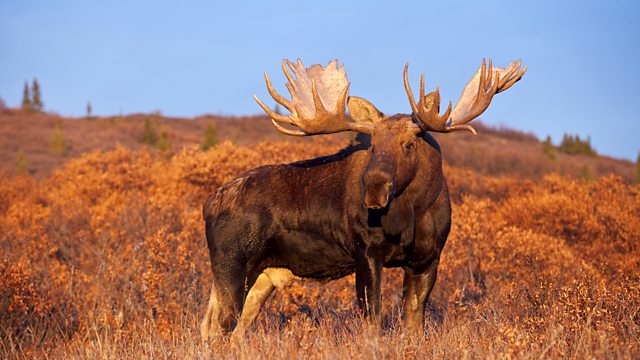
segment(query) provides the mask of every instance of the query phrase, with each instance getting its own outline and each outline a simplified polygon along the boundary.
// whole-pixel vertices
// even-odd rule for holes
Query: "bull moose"
[[[359,133],[355,141],[336,154],[287,164],[258,167],[228,182],[207,198],[203,208],[207,240],[214,280],[206,314],[201,324],[202,339],[232,332],[233,338],[241,336],[256,318],[261,307],[275,288],[281,289],[295,278],[326,280],[341,278],[355,272],[357,298],[366,318],[376,323],[380,321],[382,267],[400,267],[404,270],[403,293],[405,324],[409,329],[422,329],[426,303],[435,282],[439,260],[451,226],[451,210],[448,190],[442,167],[441,149],[429,132],[477,131],[468,123],[486,110],[495,94],[506,90],[522,78],[526,70],[518,59],[503,69],[484,62],[465,87],[453,111],[451,102],[441,116],[439,90],[424,95],[424,74],[420,82],[420,95],[416,104],[408,79],[408,63],[404,69],[404,84],[412,113],[386,116],[371,103],[363,98],[348,95],[349,84],[343,67],[334,59],[326,67],[316,64],[306,69],[300,60],[295,63],[283,59],[282,68],[288,80],[286,86],[291,95],[291,101],[277,93],[265,72],[266,86],[272,98],[291,113],[287,116],[275,112],[254,96],[277,130],[287,135],[304,136],[352,131]]]

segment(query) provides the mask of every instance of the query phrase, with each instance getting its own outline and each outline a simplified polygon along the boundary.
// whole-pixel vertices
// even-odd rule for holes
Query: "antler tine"
[[[285,116],[280,114],[278,114],[275,112],[265,104],[254,94],[254,98],[259,105],[268,115],[271,119],[277,121],[290,124],[291,122],[292,124],[290,117]]]
[[[291,95],[291,100],[286,99],[275,91],[267,74],[265,76],[269,93],[276,102],[284,106],[291,114],[287,116],[276,113],[254,95],[256,101],[272,120],[274,127],[279,131],[285,134],[295,136],[304,136],[333,133],[345,131],[356,131],[371,134],[374,125],[370,123],[354,123],[347,120],[345,111],[347,100],[349,84],[343,67],[337,67],[337,60],[331,62],[325,67],[314,65],[305,69],[301,60],[297,59],[296,63],[283,59],[281,66],[288,81],[286,86]],[[300,130],[286,128],[281,124],[287,124],[295,126]]]
[[[521,64],[520,58],[517,62],[512,62],[509,67],[513,68],[502,77],[502,81],[498,87],[497,93],[504,91],[508,89],[521,79],[528,67],[526,66],[520,70]]]
[[[492,83],[493,77],[493,67],[491,59],[489,61],[489,66],[487,70],[485,58],[483,61],[479,73],[479,83],[478,88],[472,103],[468,106],[467,111],[464,115],[458,118],[452,118],[450,124],[449,131],[462,130],[468,130],[475,134],[477,134],[476,130],[471,126],[466,124],[484,112],[489,105],[493,97],[497,90],[500,81],[500,77],[498,73],[495,74],[496,79]]]
[[[447,110],[445,112],[441,117],[444,119],[449,119],[450,115],[452,111],[452,104],[451,99],[448,104]]]
[[[467,84],[457,105],[451,110],[452,105],[450,101],[448,108],[442,116],[437,115],[440,102],[439,89],[424,97],[424,75],[421,76],[420,91],[420,102],[416,105],[408,81],[408,63],[405,67],[404,76],[405,87],[414,116],[424,130],[440,132],[450,132],[460,130],[468,130],[476,135],[476,130],[467,123],[482,114],[489,106],[495,94],[506,90],[522,78],[527,69],[526,65],[521,71],[521,60],[515,61],[505,68],[494,68],[492,60],[483,59],[481,66],[474,76]],[[433,103],[428,110],[426,106],[427,98],[431,99]]]
[[[290,70],[295,72],[295,64],[289,60],[287,59],[285,59],[286,63],[289,67],[290,69],[292,69]]]
[[[295,83],[295,82],[292,76],[286,66],[286,61],[284,58],[282,61],[282,69],[284,73],[287,78],[288,82],[286,85],[291,94],[293,94],[293,87]],[[288,88],[291,87],[291,89]]]
[[[439,116],[439,108],[440,102],[439,89],[437,88],[433,95],[433,103],[431,107],[427,109],[426,99],[424,92],[424,74],[421,75],[420,88],[420,101],[416,105],[408,79],[408,63],[406,63],[404,71],[404,83],[407,94],[413,113],[414,118],[417,120],[419,127],[423,130],[428,131],[447,132],[446,125],[447,120],[451,111],[451,103],[449,103],[447,110],[443,116]]]
[[[288,129],[280,125],[276,121],[272,119],[272,123],[277,130],[287,135],[298,136],[305,136],[310,135],[302,131],[298,130],[294,130]]]
[[[502,76],[502,81],[500,82],[499,89],[500,90],[503,88],[506,83],[513,75],[520,68],[521,62],[520,60],[512,62],[507,66],[508,71]]]
[[[328,113],[323,104],[319,94],[318,93],[315,79],[312,79],[312,84],[311,91],[314,102],[315,110],[316,111],[315,116],[317,118],[325,117]]]
[[[489,59],[488,77],[486,81],[488,84],[492,84],[493,70],[493,68],[492,59]],[[498,83],[497,81],[496,84]]]
[[[523,76],[526,72],[528,68],[529,67],[525,65],[517,74],[517,75],[511,78],[514,79],[510,81],[505,85],[501,88],[500,88],[498,92],[501,92],[506,90],[512,86],[523,77]]]
[[[416,105],[415,101],[408,79],[408,71],[409,63],[406,63],[404,70],[404,84],[405,88],[411,108],[414,114],[418,115],[418,109]]]
[[[293,87],[294,86],[289,83],[286,83],[285,85],[291,96],[293,97],[293,95],[295,91]]]
[[[265,72],[264,74],[265,76],[267,87],[269,93],[274,99],[277,102],[283,106],[289,111],[292,112],[293,108],[293,105],[285,98],[276,92],[272,86],[272,84],[269,77],[267,73]]]
[[[480,70],[480,79],[478,87],[478,94],[484,92],[485,88],[485,84],[486,64],[486,60],[483,58]]]
[[[481,66],[465,87],[461,96],[457,104],[451,113],[443,132],[450,132],[458,130],[467,130],[476,134],[475,128],[466,124],[476,118],[486,110],[490,104],[495,94],[506,90],[522,78],[526,70],[526,66],[520,71],[521,64],[520,60],[512,62],[505,68],[494,67],[491,59],[487,63],[486,59],[483,59]]]
[[[341,111],[342,111],[343,113],[347,103],[348,93],[350,85],[350,83],[347,84],[347,85],[340,94],[336,103],[335,110],[334,108],[334,113],[337,113]]]

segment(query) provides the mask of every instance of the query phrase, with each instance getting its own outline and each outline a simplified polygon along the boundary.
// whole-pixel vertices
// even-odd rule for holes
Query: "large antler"
[[[349,85],[343,65],[339,69],[337,60],[329,62],[326,67],[316,64],[306,69],[299,58],[297,64],[284,59],[282,63],[282,69],[288,80],[286,86],[292,97],[291,101],[278,94],[273,88],[269,77],[265,71],[266,84],[270,94],[276,102],[283,106],[291,113],[287,117],[273,111],[254,95],[254,98],[271,119],[277,130],[287,135],[302,136],[333,133],[345,131],[355,131],[371,134],[373,127],[372,123],[348,121],[345,112]],[[301,130],[296,130],[285,128],[280,124],[286,124],[293,125]],[[289,69],[294,73],[296,79],[290,74]]]
[[[458,102],[453,110],[451,102],[443,115],[439,116],[440,98],[438,86],[434,92],[424,95],[424,73],[421,77],[419,103],[416,105],[408,80],[408,63],[405,67],[404,74],[405,87],[414,116],[423,130],[439,132],[450,132],[458,130],[469,130],[476,135],[476,130],[471,126],[466,124],[477,117],[485,111],[491,102],[494,95],[507,89],[520,80],[526,71],[527,67],[521,68],[521,60],[515,61],[505,68],[494,68],[490,58],[488,70],[484,59],[481,66],[474,76],[466,85]]]

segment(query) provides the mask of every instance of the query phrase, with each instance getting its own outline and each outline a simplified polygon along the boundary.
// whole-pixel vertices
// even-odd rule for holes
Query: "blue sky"
[[[279,91],[286,93],[279,61],[299,57],[308,65],[337,58],[344,63],[351,85],[350,94],[367,98],[385,113],[410,112],[402,82],[403,65],[409,61],[412,85],[416,90],[420,73],[425,71],[428,89],[439,83],[443,100],[456,99],[485,56],[502,66],[519,57],[530,67],[523,80],[508,91],[496,96],[490,109],[481,117],[485,122],[532,132],[543,138],[549,133],[557,143],[565,131],[589,137],[598,152],[634,160],[640,150],[640,121],[637,108],[640,95],[640,1],[540,1],[530,2],[494,1],[470,2],[453,1],[379,2],[370,1],[276,2],[186,1],[178,2],[144,1],[0,0],[0,97],[13,107],[20,103],[24,81],[36,77],[41,85],[46,109],[68,116],[82,116],[90,100],[97,115],[158,111],[171,116],[193,116],[202,114],[243,115],[261,113],[252,95],[269,100],[262,73],[267,70]]]

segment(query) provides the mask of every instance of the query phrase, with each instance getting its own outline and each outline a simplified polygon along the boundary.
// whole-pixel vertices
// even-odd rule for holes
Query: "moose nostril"
[[[363,179],[365,188],[364,207],[371,209],[381,209],[386,207],[392,195],[393,187],[393,180],[387,173],[381,172],[371,172]]]
[[[392,182],[390,181],[386,183],[385,186],[385,190],[388,192],[390,192],[392,188]]]

